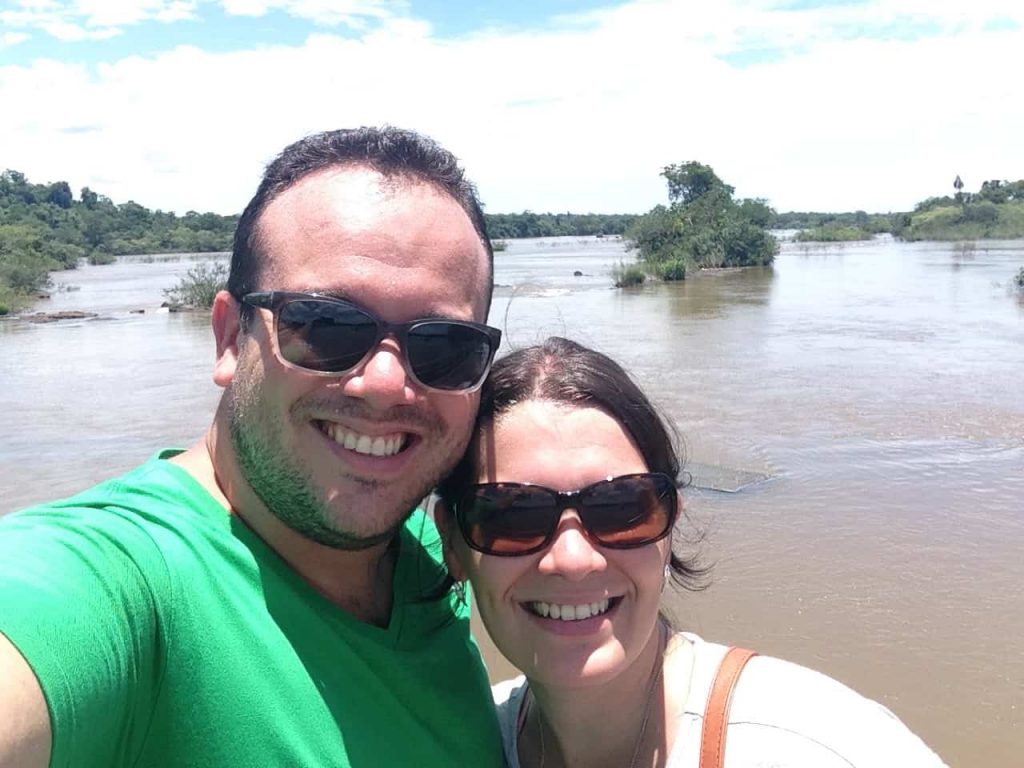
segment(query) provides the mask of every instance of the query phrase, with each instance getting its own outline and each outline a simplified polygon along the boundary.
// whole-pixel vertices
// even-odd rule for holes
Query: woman
[[[551,338],[541,346],[520,350],[496,363],[482,393],[478,430],[464,460],[440,487],[436,514],[446,542],[448,566],[454,579],[471,581],[482,619],[500,650],[526,677],[495,687],[508,765],[535,768],[562,766],[644,766],[697,767],[709,690],[727,648],[670,629],[658,608],[667,577],[695,587],[702,572],[672,551],[672,534],[681,506],[675,482],[681,467],[668,429],[646,397],[617,363],[565,339]],[[725,742],[728,768],[744,766],[871,767],[942,766],[942,762],[886,709],[819,673],[776,659],[755,656],[740,675],[732,696]]]

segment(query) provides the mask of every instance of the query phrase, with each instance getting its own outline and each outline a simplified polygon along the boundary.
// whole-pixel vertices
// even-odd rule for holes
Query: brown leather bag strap
[[[757,654],[753,651],[737,647],[731,647],[726,653],[720,664],[708,698],[703,724],[700,757],[700,768],[723,768],[724,762],[726,732],[732,693],[741,672],[748,661]]]

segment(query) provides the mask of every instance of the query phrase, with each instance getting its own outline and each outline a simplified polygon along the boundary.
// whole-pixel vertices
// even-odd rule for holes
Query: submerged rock
[[[73,319],[83,319],[96,317],[97,313],[78,310],[63,310],[55,312],[37,312],[23,317],[31,323],[47,323]]]

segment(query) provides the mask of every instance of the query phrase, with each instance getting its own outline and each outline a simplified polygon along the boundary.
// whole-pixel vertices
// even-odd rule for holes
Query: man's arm
[[[0,768],[46,768],[49,763],[51,744],[51,731],[49,714],[43,693],[34,673],[21,654],[4,635],[0,632]]]

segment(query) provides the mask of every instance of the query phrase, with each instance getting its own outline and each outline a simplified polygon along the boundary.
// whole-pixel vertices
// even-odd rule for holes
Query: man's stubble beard
[[[345,550],[363,550],[391,540],[404,522],[428,493],[453,466],[462,454],[458,446],[419,492],[402,501],[395,524],[382,531],[370,534],[343,529],[310,474],[301,467],[287,447],[285,437],[288,431],[283,417],[266,405],[262,389],[262,375],[240,360],[228,397],[229,425],[230,438],[242,475],[268,511],[289,528],[306,538],[328,547]],[[384,483],[348,477],[347,482],[362,485],[370,498],[373,489],[384,487]]]

